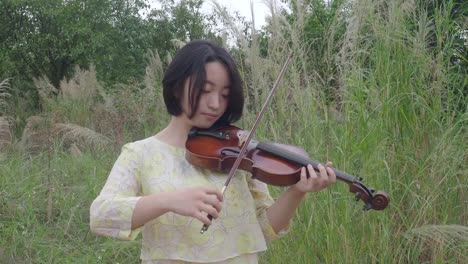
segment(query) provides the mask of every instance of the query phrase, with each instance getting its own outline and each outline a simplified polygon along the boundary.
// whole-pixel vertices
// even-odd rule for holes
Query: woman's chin
[[[204,120],[202,121],[194,122],[192,123],[193,127],[194,127],[202,129],[206,129],[211,127],[214,123],[215,122],[207,121],[208,120]]]
[[[199,124],[195,126],[198,128],[203,129],[207,129],[211,127],[213,127],[211,126],[215,123],[212,123],[208,124]]]

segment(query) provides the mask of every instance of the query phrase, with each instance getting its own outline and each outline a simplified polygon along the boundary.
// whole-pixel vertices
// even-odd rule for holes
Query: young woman
[[[228,175],[192,166],[185,160],[185,144],[189,131],[193,128],[210,128],[216,123],[231,123],[237,121],[242,115],[243,103],[242,82],[234,61],[225,49],[210,41],[199,40],[190,42],[178,51],[166,72],[163,81],[163,94],[167,109],[172,118],[168,125],[156,135],[124,146],[100,194],[90,206],[90,229],[98,234],[130,240],[135,238],[140,231],[143,236],[141,258],[143,263],[258,263],[257,253],[266,250],[268,242],[274,240],[287,232],[291,217],[306,193],[320,191],[336,181],[336,176],[329,166],[319,166],[319,173],[315,172],[312,167],[302,168],[301,181],[290,187],[274,202],[265,184],[253,179],[243,172],[239,172],[232,180],[223,197],[221,189]],[[202,223],[211,226],[206,233],[200,234]],[[214,217],[212,222],[208,217],[208,213]],[[306,178],[306,169],[310,176]]]

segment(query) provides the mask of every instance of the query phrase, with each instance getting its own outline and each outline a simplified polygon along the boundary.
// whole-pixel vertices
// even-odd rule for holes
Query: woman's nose
[[[208,106],[212,109],[218,109],[220,107],[220,103],[221,97],[215,93],[212,93],[209,97]]]

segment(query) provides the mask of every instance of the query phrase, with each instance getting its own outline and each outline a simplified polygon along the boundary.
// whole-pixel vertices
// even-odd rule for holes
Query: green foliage
[[[120,83],[127,83],[142,78],[145,73],[145,61],[148,51],[158,49],[165,55],[170,54],[177,48],[171,43],[174,39],[185,41],[202,38],[216,38],[210,30],[211,25],[206,16],[200,12],[202,1],[197,0],[183,1],[165,1],[161,10],[150,10],[147,1],[108,0],[102,1],[93,0],[84,2],[76,0],[69,1],[61,0],[34,1],[20,0],[7,0],[0,3],[0,57],[2,61],[0,68],[0,78],[11,77],[15,88],[20,90],[17,96],[25,96],[24,92],[32,92],[32,78],[47,77],[55,88],[60,88],[59,84],[62,79],[72,77],[74,67],[88,68],[91,64],[95,65],[99,77],[106,87],[111,87]]]
[[[139,82],[146,74],[147,59],[155,49],[168,60],[161,61],[165,65],[178,46],[173,44],[175,40],[185,41],[202,38],[217,38],[210,29],[216,22],[200,12],[202,1],[195,0],[183,1],[165,1],[160,9],[149,10],[148,1],[106,0],[77,1],[51,0],[43,1],[8,0],[0,2],[0,79],[10,79],[12,89],[8,113],[16,118],[15,134],[20,135],[27,122],[27,117],[49,110],[44,108],[44,97],[36,84],[39,79],[49,83],[56,89],[47,89],[54,97],[62,93],[60,82],[65,82],[73,76],[75,68],[90,69],[94,64],[102,89],[107,91],[128,85],[138,87],[135,91],[141,91],[144,82]]]
[[[100,12],[105,6],[105,1],[92,1],[87,5],[81,4],[77,1],[69,1],[51,0],[42,2],[38,1],[1,1],[2,18],[1,25],[8,30],[3,33],[1,45],[3,49],[8,50],[8,56],[15,64],[8,73],[12,76],[28,79],[34,77],[47,76],[54,86],[58,87],[59,81],[65,76],[70,75],[69,68],[76,64],[86,63],[86,55],[90,56],[95,48],[93,40],[102,38],[103,31],[93,32],[93,27],[99,25],[103,17]],[[94,11],[97,19],[91,21],[90,10]],[[92,38],[95,33],[97,38]]]
[[[162,1],[162,8],[158,10],[153,10],[148,16],[149,19],[155,26],[153,34],[155,40],[159,40],[160,45],[155,45],[163,49],[173,50],[174,46],[163,46],[171,43],[166,42],[173,40],[189,41],[202,38],[214,38],[216,37],[211,30],[211,27],[209,17],[201,12],[201,7],[204,1],[200,0],[196,0],[186,1],[188,0],[178,1],[171,0],[169,1]],[[156,34],[161,34],[166,37],[162,38]]]

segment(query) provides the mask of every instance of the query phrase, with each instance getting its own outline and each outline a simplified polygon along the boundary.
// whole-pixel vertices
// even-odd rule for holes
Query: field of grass
[[[362,202],[355,202],[345,183],[339,182],[324,191],[308,195],[297,211],[289,234],[270,245],[269,250],[261,255],[261,263],[468,263],[468,233],[467,106],[463,91],[468,84],[468,77],[453,70],[446,49],[450,44],[451,23],[443,8],[435,19],[429,19],[409,1],[389,1],[384,14],[376,13],[378,1],[360,0],[360,8],[353,7],[343,40],[334,40],[333,27],[323,41],[329,45],[320,60],[311,62],[305,53],[315,45],[300,42],[300,36],[304,29],[300,23],[289,25],[287,35],[278,28],[268,42],[268,57],[260,57],[255,44],[239,41],[245,58],[237,57],[246,84],[247,106],[245,116],[237,125],[249,129],[288,53],[287,47],[293,51],[294,58],[255,136],[259,140],[275,141],[302,147],[314,159],[322,161],[331,160],[336,168],[362,178],[365,184],[388,193],[391,202],[384,211],[362,211]],[[89,206],[102,187],[123,143],[150,136],[163,127],[168,120],[161,96],[159,57],[155,53],[148,65],[147,77],[138,85],[124,85],[110,93],[98,85],[95,74],[78,70],[76,76],[89,80],[77,86],[70,82],[65,89],[88,92],[68,93],[56,99],[48,99],[47,84],[35,83],[42,92],[43,113],[31,118],[25,128],[13,127],[11,119],[0,117],[0,263],[139,263],[140,239],[130,242],[95,236],[89,230]],[[271,193],[276,198],[284,189],[271,186]],[[407,25],[410,20],[420,21],[418,29]],[[330,64],[336,65],[333,71],[322,70]]]

